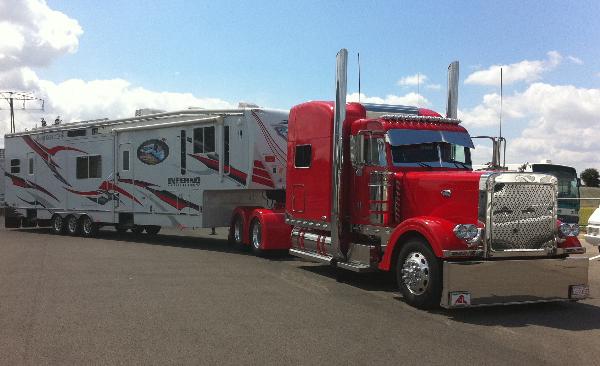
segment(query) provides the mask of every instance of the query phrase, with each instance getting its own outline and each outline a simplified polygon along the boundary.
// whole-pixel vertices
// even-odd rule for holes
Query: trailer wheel
[[[262,227],[259,219],[256,218],[252,220],[250,227],[250,238],[252,250],[254,254],[260,256],[264,254],[264,249],[262,249]]]
[[[51,222],[51,227],[52,233],[56,234],[58,235],[63,234],[65,228],[63,227],[65,226],[63,218],[60,215],[56,214],[52,217]]]
[[[76,216],[72,215],[70,215],[66,218],[65,223],[66,233],[69,235],[73,236],[77,236],[78,235],[80,230],[79,221]]]
[[[145,230],[147,234],[151,235],[155,235],[158,234],[161,229],[161,227],[160,226],[150,225],[149,226],[145,226]]]
[[[144,226],[136,225],[130,230],[135,234],[138,235],[143,233],[144,231]]]
[[[438,307],[440,303],[441,293],[441,264],[439,259],[435,255],[427,243],[421,239],[411,239],[404,244],[399,253],[396,265],[396,279],[400,290],[406,302],[415,307],[423,309]]]
[[[93,221],[89,216],[85,215],[80,218],[80,222],[81,232],[84,237],[94,237],[97,233],[98,229],[98,225],[95,223]]]

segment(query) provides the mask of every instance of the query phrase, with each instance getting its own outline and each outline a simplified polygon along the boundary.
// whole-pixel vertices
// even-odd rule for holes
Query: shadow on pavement
[[[213,238],[204,236],[189,236],[165,234],[159,234],[151,236],[146,234],[136,234],[129,232],[123,233],[119,233],[115,231],[100,230],[94,239],[99,240],[109,240],[142,244],[191,249],[239,255],[254,256],[249,247],[240,248],[236,246],[229,244],[226,239]],[[275,261],[282,261],[295,260],[285,251],[269,251],[262,258]],[[19,232],[30,234],[52,235],[49,228],[37,228],[33,229],[14,229]]]
[[[487,326],[521,327],[529,325],[534,325],[565,330],[578,331],[600,329],[600,307],[580,302],[557,302],[553,303],[547,303],[501,306],[485,308],[460,309],[436,312],[442,313],[455,321],[472,324]]]
[[[600,307],[582,302],[556,302],[552,303],[546,303],[515,305],[450,310],[442,309],[430,310],[430,313],[439,315],[458,322],[486,326],[522,327],[530,325],[534,325],[565,330],[578,331],[600,329]],[[312,266],[299,266],[300,269],[331,278],[366,291],[384,291],[392,293],[394,298],[399,301],[405,303],[403,297],[398,293],[394,278],[391,274],[380,272],[361,274],[346,271],[326,265]]]

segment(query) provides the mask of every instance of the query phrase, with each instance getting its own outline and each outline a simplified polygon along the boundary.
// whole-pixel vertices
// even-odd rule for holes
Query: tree
[[[599,187],[600,185],[600,175],[597,169],[593,168],[589,168],[581,172],[580,176],[582,181],[584,182],[585,186],[592,187]]]

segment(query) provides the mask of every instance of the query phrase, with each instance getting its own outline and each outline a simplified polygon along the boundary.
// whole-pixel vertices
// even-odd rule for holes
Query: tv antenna
[[[44,110],[44,100],[40,98],[35,97],[32,93],[28,92],[4,91],[0,91],[0,98],[5,100],[8,102],[10,110],[10,132],[12,133],[16,132],[16,129],[14,116],[15,102],[22,102],[22,110]],[[28,108],[26,104],[29,101],[36,101],[41,102],[41,108]]]

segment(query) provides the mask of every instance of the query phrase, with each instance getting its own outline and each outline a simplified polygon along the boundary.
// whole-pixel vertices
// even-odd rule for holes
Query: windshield
[[[450,168],[471,169],[472,164],[471,159],[470,149],[464,146],[443,142],[434,142],[432,143],[426,143],[395,146],[391,146],[392,158],[394,165],[403,166],[445,167]]]

